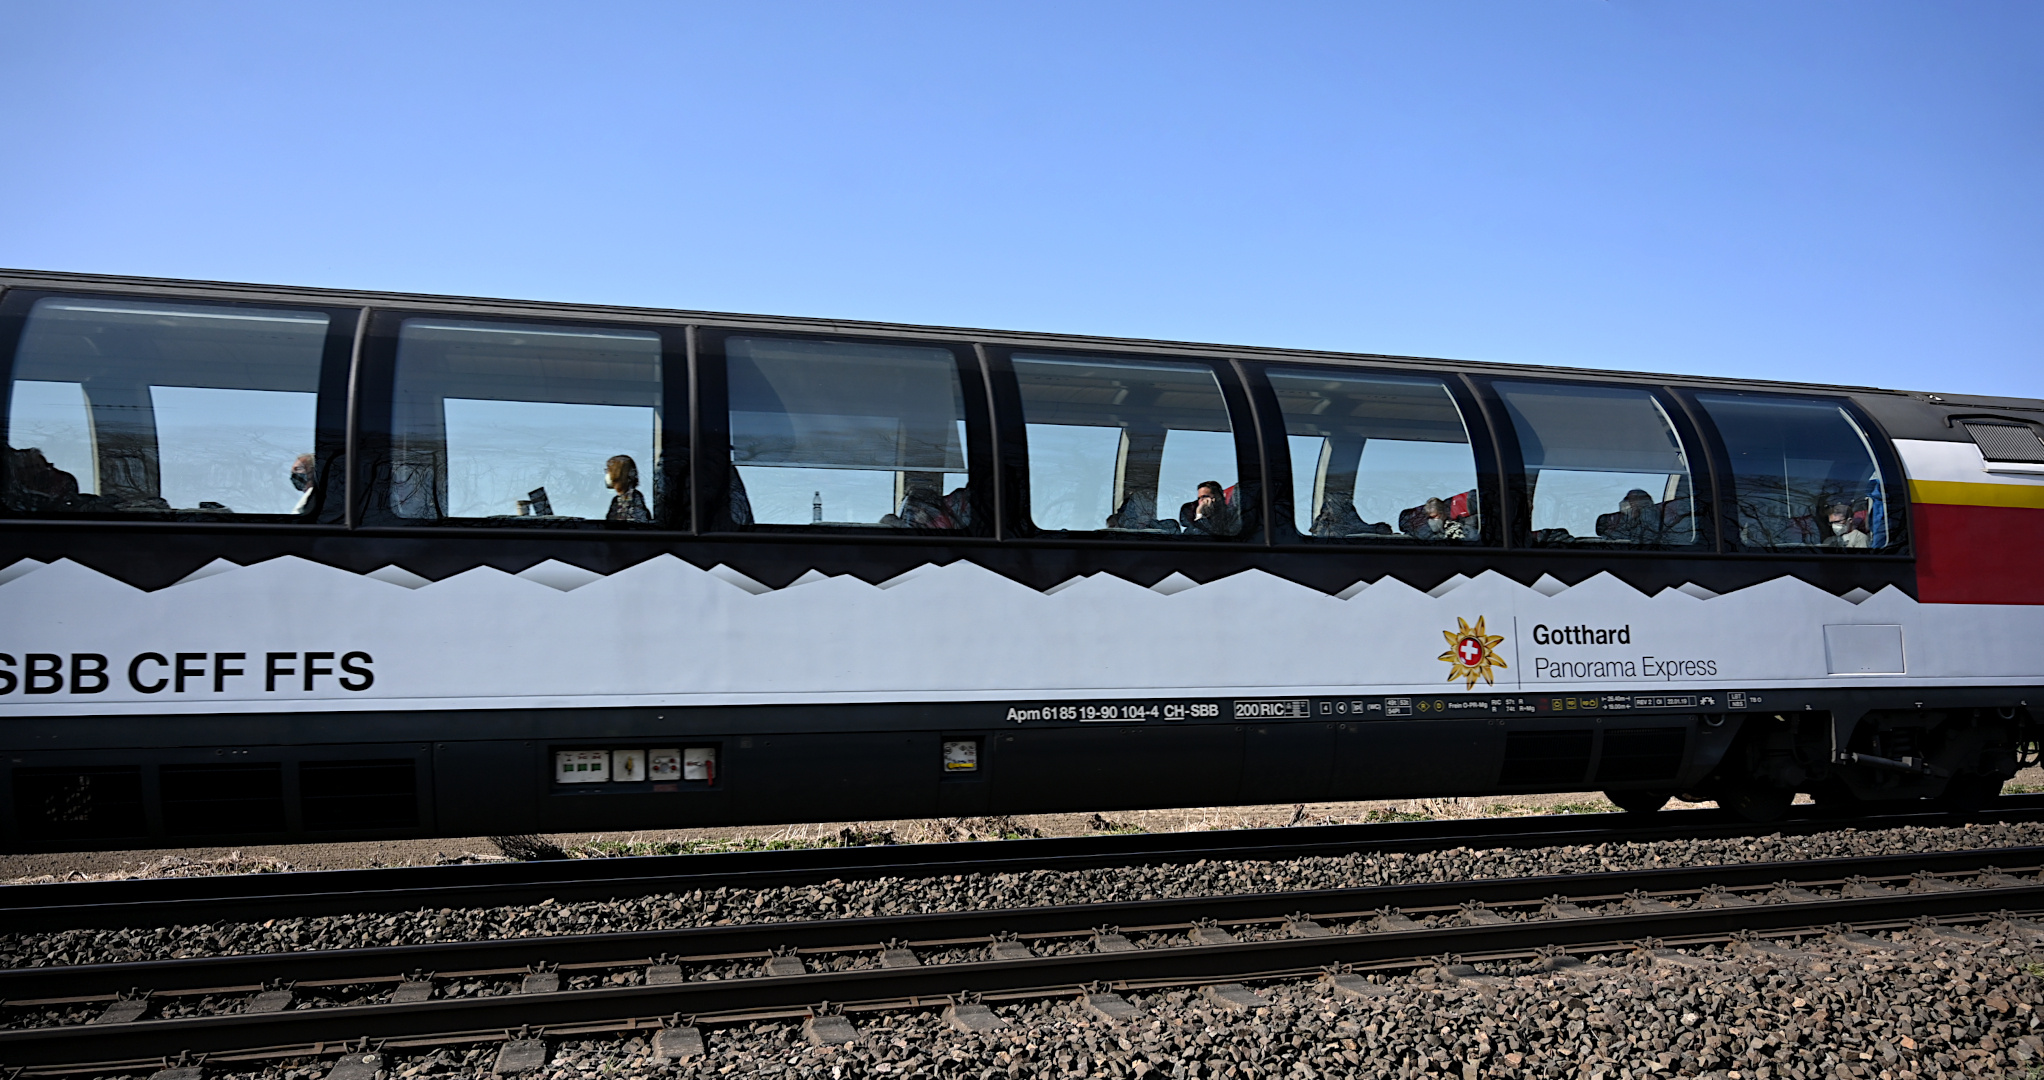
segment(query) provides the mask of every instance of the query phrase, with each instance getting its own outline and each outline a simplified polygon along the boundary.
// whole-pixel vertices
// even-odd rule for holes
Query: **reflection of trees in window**
[[[290,484],[291,468],[298,455],[311,452],[316,398],[312,393],[303,394],[158,386],[153,388],[162,496],[175,509],[198,508],[203,501],[219,504],[236,513],[285,514],[293,513],[302,494]]]
[[[298,453],[310,452],[308,435],[297,429],[278,426],[265,429],[244,428],[225,432],[204,442],[185,443],[163,455],[163,498],[176,508],[195,508],[203,502],[216,502],[237,513],[291,514],[301,494],[290,486],[290,468]]]
[[[553,516],[593,520],[606,518],[613,492],[606,488],[605,462],[616,453],[632,457],[643,480],[654,463],[654,410],[640,407],[449,398],[445,403],[448,514],[460,518],[517,515],[517,503],[536,489],[545,487]]]
[[[106,298],[51,297],[36,301],[25,326],[14,366],[17,423],[25,400],[37,438],[47,434],[61,462],[44,469],[43,487],[65,480],[49,470],[60,470],[76,483],[69,494],[34,508],[76,512],[204,510],[210,513],[282,515],[294,513],[301,494],[291,484],[292,463],[314,449],[316,393],[329,319],[324,313],[225,305],[207,305]]]
[[[1115,508],[1112,464],[1122,440],[1119,428],[1052,424],[1030,424],[1026,428],[1029,448],[1031,516],[1038,528],[1088,530],[1097,527]]]
[[[799,526],[879,525],[902,528],[957,530],[970,527],[963,393],[955,355],[948,348],[804,339],[733,337],[725,341],[733,476],[731,516],[734,522]]]
[[[39,474],[39,494],[54,494],[56,488],[69,488],[58,472],[74,480],[78,493],[97,494],[97,466],[90,421],[82,386],[76,382],[15,381],[8,419],[7,440],[14,453],[34,452],[42,457],[31,469]],[[19,468],[30,466],[28,460],[15,465],[10,458],[9,481]]]
[[[1460,411],[1438,378],[1278,369],[1268,377],[1285,419],[1293,477],[1294,525],[1300,534],[1320,539],[1477,541],[1480,537],[1473,452]]]
[[[393,449],[388,464],[388,483],[391,509],[401,518],[429,519],[447,517],[439,490],[439,479],[444,453],[415,445]]]
[[[1163,535],[1232,536],[1241,534],[1249,498],[1238,488],[1239,468],[1226,404],[1212,369],[1204,365],[1158,361],[1130,361],[1018,355],[1013,359],[1029,441],[1030,515],[1035,528],[1056,531],[1130,531]],[[1219,496],[1202,500],[1200,485],[1210,482],[1222,489]]]
[[[1701,393],[1696,396],[1719,431],[1733,466],[1733,504],[1739,544],[1751,549],[1882,548],[1892,544],[1883,482],[1866,434],[1837,402],[1763,394]]]
[[[1849,505],[1865,497],[1865,491],[1856,494],[1824,478],[1748,475],[1739,477],[1735,505],[1743,543],[1758,547],[1808,546],[1823,543],[1822,528],[1832,504]]]
[[[1635,388],[1500,381],[1495,387],[1515,430],[1525,471],[1519,482],[1529,506],[1528,526],[1534,544],[1608,543],[1653,547],[1682,547],[1699,541],[1693,481],[1683,445],[1666,411],[1650,391]]]
[[[389,507],[398,517],[428,520],[444,518],[516,521],[533,491],[544,487],[551,517],[595,521],[606,519],[613,492],[606,488],[605,462],[618,453],[633,457],[645,497],[656,516],[661,513],[658,454],[661,342],[657,333],[582,326],[406,319],[399,332],[388,473]]]

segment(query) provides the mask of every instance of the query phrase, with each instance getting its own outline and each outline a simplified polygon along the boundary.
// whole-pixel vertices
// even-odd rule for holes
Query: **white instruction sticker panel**
[[[607,782],[610,778],[610,753],[606,751],[557,751],[556,756],[556,781],[563,784]]]

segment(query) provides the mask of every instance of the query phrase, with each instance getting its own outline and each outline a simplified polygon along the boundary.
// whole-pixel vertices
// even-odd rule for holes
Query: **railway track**
[[[1357,852],[1425,851],[1453,847],[1516,848],[1825,832],[1849,823],[1810,815],[1762,825],[1731,821],[1715,810],[1691,810],[1641,814],[1566,815],[931,844],[889,845],[488,864],[45,884],[0,889],[0,922],[16,931],[137,927],[454,907],[487,907],[555,901],[610,900],[700,889],[755,888],[889,877],[1008,873],[1223,859],[1273,860]],[[1980,822],[2044,821],[2044,796],[2003,796],[1988,809],[1966,816],[1924,809],[1851,819],[1850,828],[1867,830]]]
[[[2044,846],[1921,854],[965,912],[49,968],[0,971],[7,1029],[0,1031],[0,1061],[28,1076],[149,1071],[148,1064],[208,1054],[217,1064],[352,1053],[332,1076],[348,1080],[347,1062],[375,1057],[374,1048],[503,1041],[511,1070],[548,1040],[630,1030],[654,1037],[656,1051],[673,1058],[704,1052],[703,1028],[769,1018],[801,1018],[815,1042],[857,1039],[855,1017],[874,1010],[943,1008],[958,1027],[998,1026],[989,1003],[1068,996],[1106,1022],[1131,1019],[1123,991],[1194,985],[1225,1008],[1254,1008],[1259,980],[1321,978],[1335,994],[1373,995],[1372,973],[1432,967],[1441,980],[1482,990],[1487,982],[1467,962],[1534,958],[1563,971],[1585,956],[1641,950],[1660,963],[1700,963],[1656,948],[1730,942],[1755,955],[1786,955],[1768,939],[1851,935],[1925,924],[1924,933],[1981,941],[1980,929],[2021,938],[2043,930],[2020,916],[2044,911]],[[70,1022],[28,1026],[62,1013]]]

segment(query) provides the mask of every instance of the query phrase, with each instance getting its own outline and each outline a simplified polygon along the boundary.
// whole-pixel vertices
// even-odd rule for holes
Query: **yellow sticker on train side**
[[[1947,505],[2005,507],[2044,509],[2044,484],[1982,483],[1951,481],[1910,480],[1911,501],[1919,503]]]

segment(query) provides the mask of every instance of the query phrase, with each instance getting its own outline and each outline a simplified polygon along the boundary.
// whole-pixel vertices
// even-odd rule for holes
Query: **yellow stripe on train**
[[[2044,484],[2015,484],[1912,480],[1909,483],[1912,502],[1949,505],[2007,507],[2044,509]]]

